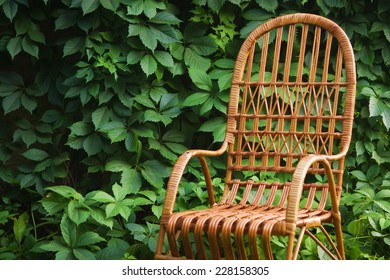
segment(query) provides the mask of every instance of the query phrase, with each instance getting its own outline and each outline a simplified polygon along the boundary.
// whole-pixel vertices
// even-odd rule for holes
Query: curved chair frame
[[[356,82],[354,55],[347,35],[335,22],[321,16],[298,13],[278,17],[265,22],[252,31],[243,44],[238,54],[233,74],[227,117],[226,137],[220,148],[216,151],[198,150],[189,150],[179,157],[174,167],[168,183],[161,221],[159,237],[155,257],[159,259],[206,258],[221,259],[274,258],[270,240],[273,235],[288,236],[286,259],[294,259],[298,257],[299,248],[305,234],[312,238],[332,259],[345,259],[339,210],[344,162],[350,143],[353,122]],[[191,158],[199,158],[202,167],[210,200],[210,208],[205,210],[193,210],[177,213],[173,211],[180,181]],[[216,202],[209,169],[205,158],[219,156],[227,152],[227,168],[225,190],[220,202]],[[251,180],[241,180],[234,178],[237,173],[250,170],[257,172],[279,172],[293,174],[290,182],[255,182]],[[330,245],[329,249],[309,228],[317,228],[323,232]],[[337,246],[333,241],[323,223],[333,223]],[[313,174],[321,174],[325,179],[321,182],[305,182]],[[312,49],[306,49],[306,43],[310,39]],[[169,250],[164,247],[164,240],[168,240]],[[259,251],[259,241],[263,246],[263,251]],[[242,200],[236,201],[239,195]]]

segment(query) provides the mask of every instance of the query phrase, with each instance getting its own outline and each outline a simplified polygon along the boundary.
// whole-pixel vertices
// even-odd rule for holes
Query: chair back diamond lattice
[[[249,170],[293,173],[299,159],[309,154],[323,155],[330,161],[334,155],[347,152],[351,135],[354,102],[355,72],[353,65],[353,54],[349,43],[344,42],[346,37],[340,28],[333,28],[334,24],[326,19],[315,19],[298,15],[295,22],[290,20],[288,25],[284,24],[283,17],[260,26],[245,41],[238,56],[233,76],[227,126],[228,158],[227,185],[234,186],[235,171],[245,171]],[[341,188],[344,157],[332,163],[333,171],[337,178],[336,182],[339,193]],[[316,173],[325,173],[315,164],[309,172]]]

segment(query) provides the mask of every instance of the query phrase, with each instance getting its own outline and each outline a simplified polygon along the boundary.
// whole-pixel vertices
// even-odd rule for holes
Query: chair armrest
[[[163,209],[162,213],[161,222],[164,222],[173,212],[174,205],[176,198],[179,185],[185,169],[188,163],[191,158],[195,157],[199,158],[202,165],[202,169],[204,174],[209,195],[209,199],[213,199],[210,201],[212,205],[214,200],[212,193],[212,185],[209,170],[206,161],[204,157],[209,157],[222,155],[226,151],[228,143],[225,141],[222,145],[220,149],[214,151],[206,150],[189,150],[182,154],[177,160],[173,168],[168,182],[167,187]]]
[[[334,178],[330,163],[326,157],[318,155],[308,155],[300,160],[295,171],[293,175],[292,184],[289,193],[287,202],[286,219],[286,232],[289,234],[295,234],[298,211],[303,189],[304,180],[310,167],[315,163],[322,163],[325,169],[325,173],[328,179],[332,208],[332,212],[338,215],[339,208]]]

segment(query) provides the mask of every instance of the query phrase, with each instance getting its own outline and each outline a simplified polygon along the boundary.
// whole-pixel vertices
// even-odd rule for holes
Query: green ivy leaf
[[[88,250],[83,248],[73,248],[72,251],[75,257],[79,260],[95,260],[95,254]]]
[[[197,87],[203,89],[207,91],[211,91],[212,89],[212,82],[208,74],[201,70],[197,69],[189,69],[189,74],[191,79]]]
[[[128,194],[134,193],[138,193],[141,188],[142,184],[142,180],[141,176],[137,170],[133,169],[128,169],[124,171],[123,172],[121,176],[121,183],[122,185],[125,189]]]
[[[56,255],[55,259],[58,260],[74,260],[75,258],[75,257],[71,249],[69,248],[67,248],[63,250],[57,252]]]
[[[118,121],[111,121],[102,125],[99,131],[106,133],[109,138],[110,138],[112,144],[113,143],[119,142],[125,140],[128,134],[127,128],[126,128],[124,124]]]
[[[62,219],[61,220],[60,226],[62,237],[63,237],[66,244],[71,248],[76,246],[77,242],[77,228],[75,224],[71,221],[67,215],[63,215]]]
[[[95,133],[93,133],[86,138],[83,144],[83,147],[86,152],[87,152],[88,156],[92,156],[97,154],[102,150],[103,146],[102,140],[101,139],[99,135]]]
[[[226,1],[227,0],[209,0],[207,1],[209,8],[210,6],[210,9],[216,13],[218,13]]]
[[[144,0],[144,11],[145,15],[149,18],[153,18],[157,13],[157,9],[164,9],[166,8],[166,4],[162,1],[150,0]]]
[[[214,143],[218,142],[222,142],[224,138],[226,129],[226,119],[222,117],[219,117],[212,119],[205,122],[199,129],[200,131],[209,132],[213,132]]]
[[[81,3],[81,7],[84,15],[85,15],[94,11],[99,7],[100,1],[98,0],[83,0]]]
[[[141,94],[134,97],[134,100],[146,107],[149,108],[155,109],[155,105],[149,97],[144,94]]]
[[[232,79],[232,73],[228,73],[230,74],[223,75],[218,78],[218,86],[220,91],[222,91],[226,89],[230,88]]]
[[[387,107],[382,114],[381,113],[382,119],[384,124],[387,129],[390,129],[390,106],[387,106]]]
[[[168,142],[164,144],[172,151],[177,154],[181,154],[185,152],[187,150],[188,150],[186,146],[182,145],[183,144],[175,143]]]
[[[16,35],[21,35],[27,33],[30,28],[33,28],[31,27],[35,25],[34,24],[31,20],[31,19],[27,17],[23,17],[21,18],[17,18],[15,21],[15,27]]]
[[[92,132],[92,126],[88,123],[81,121],[77,122],[76,122],[70,126],[71,131],[74,135],[81,136],[85,136]]]
[[[21,215],[14,221],[13,230],[15,237],[16,241],[20,244],[24,235],[29,217],[27,213],[25,212]]]
[[[24,94],[21,98],[21,103],[24,108],[32,114],[32,112],[36,109],[38,105],[38,101],[35,99]]]
[[[127,56],[127,64],[133,65],[137,63],[144,57],[145,53],[146,52],[140,51],[130,51]]]
[[[155,51],[154,54],[154,56],[158,62],[162,65],[166,67],[172,67],[174,66],[174,62],[172,57],[168,52],[162,51]]]
[[[157,199],[156,193],[154,191],[146,190],[144,191],[142,191],[138,192],[138,193],[143,195],[149,199],[150,201],[155,202]]]
[[[144,114],[144,121],[147,122],[162,122],[169,121],[170,119],[168,116],[168,120],[164,120],[164,116],[160,114],[160,113],[153,110],[146,110]]]
[[[138,197],[134,199],[133,204],[135,206],[141,206],[153,204],[153,202],[148,199],[142,197]]]
[[[156,72],[157,68],[157,63],[153,56],[149,54],[148,54],[141,59],[141,67],[144,73],[148,76]]]
[[[84,197],[73,188],[68,186],[53,186],[51,187],[47,187],[46,189],[56,193],[66,198],[73,199],[82,200],[83,198]]]
[[[156,103],[157,103],[161,100],[164,95],[168,94],[166,88],[158,86],[154,87],[152,87],[149,92],[149,94],[152,100]]]
[[[69,201],[62,196],[61,196],[55,193],[49,194],[51,195],[46,196],[40,201],[43,207],[47,212],[50,215],[54,215],[54,214],[64,210],[67,206]]]
[[[21,178],[20,181],[20,186],[23,190],[23,188],[27,188],[32,186],[36,184],[37,182],[37,176],[33,174],[26,174],[24,175],[20,175],[19,178]],[[35,173],[35,168],[34,171]]]
[[[5,115],[20,108],[21,104],[22,91],[17,91],[7,96],[2,100],[2,104]]]
[[[92,114],[92,121],[94,125],[96,130],[98,130],[105,124],[109,121],[111,115],[111,111],[106,105],[95,110]]]
[[[8,19],[12,22],[18,10],[18,4],[12,0],[6,0],[2,6],[4,13]]]
[[[156,38],[157,40],[164,44],[169,44],[173,43],[180,42],[177,33],[173,27],[169,25],[152,25],[150,26],[151,36],[152,36]]]
[[[383,59],[386,65],[389,66],[390,64],[390,48],[383,48],[381,52],[382,54]]]
[[[6,223],[7,223],[8,219],[9,217],[10,219],[10,216],[9,211],[0,211],[0,224],[2,224],[2,225]]]
[[[7,45],[7,49],[10,54],[12,58],[13,59],[16,55],[20,53],[22,49],[22,37],[20,36],[16,36],[18,37],[11,38],[8,43]]]
[[[225,124],[226,123],[226,119],[222,117],[216,117],[218,118],[211,119],[202,124],[200,128],[198,129],[201,131],[208,132],[212,132],[217,127]]]
[[[106,213],[106,217],[108,218],[110,217],[114,217],[118,215],[120,211],[120,206],[116,203],[111,203],[107,205],[105,209]]]
[[[162,188],[164,184],[163,178],[165,178],[169,176],[169,169],[157,160],[149,160],[139,166],[141,166],[141,173],[144,178],[153,186],[157,188]]]
[[[385,198],[390,198],[390,190],[388,189],[382,189],[384,190],[380,190],[375,196],[375,200],[377,200]]]
[[[134,235],[134,239],[142,242],[147,236],[146,235],[146,231],[144,227],[138,224],[131,223],[127,223],[126,226],[127,229],[131,231],[132,235]]]
[[[212,38],[207,36],[202,36],[204,37],[199,37],[191,39],[191,43],[189,47],[190,48],[198,54],[202,56],[208,56],[212,54],[217,51],[218,47],[218,46]]]
[[[178,24],[182,21],[173,14],[167,11],[161,11],[163,12],[159,12],[149,21],[151,22],[161,24],[167,24],[171,25]]]
[[[152,207],[152,211],[154,215],[155,215],[157,219],[161,219],[160,218],[162,214],[162,206],[160,205],[156,206],[158,205],[153,205]]]
[[[191,69],[195,69],[202,70],[206,72],[210,67],[211,65],[211,61],[207,58],[201,56],[195,51],[191,48],[186,48],[184,52],[184,61],[187,66]]]
[[[381,200],[382,201],[374,201],[375,204],[385,211],[385,212],[390,213],[390,202]]]
[[[127,13],[130,15],[138,16],[138,15],[142,14],[143,10],[143,0],[133,0],[131,2],[127,8]]]
[[[125,205],[121,203],[111,203],[106,206],[106,213],[107,217],[114,217],[118,215],[122,216],[126,221],[129,217],[131,213],[131,208],[127,205]]]
[[[358,170],[353,170],[355,171],[351,171],[350,173],[359,180],[365,182],[367,181],[367,177],[366,176],[362,171]]]
[[[64,57],[70,55],[71,55],[84,49],[85,41],[83,37],[76,37],[68,40],[65,44],[63,50],[63,55]]]
[[[390,163],[390,152],[382,152],[378,153],[377,151],[373,151],[372,154],[372,158],[376,161],[378,165],[380,165],[384,163]]]
[[[113,193],[115,198],[117,202],[124,200],[127,194],[126,189],[119,185],[120,184],[115,183],[112,187]]]
[[[1,71],[0,80],[0,82],[6,84],[11,85],[24,87],[24,82],[23,77],[19,74],[15,72],[9,71]]]
[[[317,4],[321,9],[323,11],[325,15],[328,15],[331,11],[331,10],[327,4],[326,6],[325,0],[316,0]]]
[[[160,152],[162,156],[171,161],[174,162],[176,161],[178,157],[176,153],[172,152],[173,151],[166,146],[161,146],[160,150],[159,148],[159,152]]]
[[[105,241],[105,239],[101,237],[98,233],[90,231],[89,231],[81,234],[78,238],[78,246],[84,246],[91,245]]]
[[[36,247],[33,248],[37,249],[38,248],[46,251],[55,252],[63,251],[68,249],[63,242],[60,242],[56,240],[51,240],[53,241],[39,243]]]
[[[70,27],[75,25],[82,16],[82,13],[78,10],[73,10],[67,9],[69,10],[63,10],[55,21],[55,30],[64,30]],[[83,1],[82,4],[86,4],[89,2],[87,1]]]
[[[374,59],[375,59],[375,55],[373,49],[371,49],[369,45],[363,45],[361,49],[358,53],[358,57],[364,64],[369,65],[373,65]]]
[[[345,6],[345,3],[343,1],[335,0],[325,0],[325,3],[330,7],[337,8],[341,8]]]
[[[387,129],[389,129],[390,127],[390,103],[388,102],[385,103],[384,101],[376,96],[371,96],[369,102],[370,117],[378,116],[382,116],[382,119]]]
[[[210,97],[210,95],[209,93],[200,92],[192,94],[185,99],[182,105],[185,106],[194,106],[202,104]]]
[[[239,6],[241,4],[242,0],[228,0],[229,2],[235,4]]]
[[[144,45],[145,46],[152,51],[153,51],[156,49],[157,45],[157,39],[155,35],[154,35],[149,27],[138,25],[137,25],[133,27],[137,29],[136,31],[139,36],[141,40]],[[131,24],[129,27],[129,36],[131,36],[130,33]]]
[[[39,57],[38,58],[39,51],[39,47],[35,44],[34,43],[29,37],[25,36],[22,40],[22,46],[23,50],[32,56],[38,59]]]
[[[108,162],[107,163],[105,167],[106,172],[107,171],[114,172],[122,172],[127,170],[132,167],[131,166],[128,162],[121,160],[112,160]]]
[[[74,200],[73,200],[69,202],[68,207],[68,215],[71,221],[72,221],[78,225],[85,222],[90,216],[90,211],[86,208],[85,208],[83,204],[78,201]]]
[[[124,240],[116,238],[113,238],[108,241],[107,246],[107,247],[97,252],[96,257],[99,260],[121,260],[126,252],[129,248],[129,244]]]
[[[180,143],[184,142],[185,141],[185,137],[183,133],[179,131],[175,130],[169,130],[163,135],[162,140],[165,141]]]
[[[107,193],[103,191],[97,190],[99,191],[94,191],[89,193],[86,195],[86,199],[94,200],[98,202],[105,203],[111,203],[115,202],[115,198],[110,195]]]
[[[93,208],[93,210],[91,212],[91,217],[97,222],[102,225],[104,225],[110,228],[111,229],[113,228],[113,224],[114,224],[113,218],[107,218],[106,215],[105,211],[100,208]]]
[[[32,148],[34,149],[30,149],[23,153],[23,156],[31,160],[36,161],[42,161],[50,156],[49,155],[47,152],[46,152],[40,149],[38,149]]]
[[[120,4],[120,2],[116,0],[100,0],[101,5],[105,8],[107,9],[115,12],[118,8]]]

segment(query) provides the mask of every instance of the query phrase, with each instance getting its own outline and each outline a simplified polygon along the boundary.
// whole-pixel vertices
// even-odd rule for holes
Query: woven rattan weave
[[[179,157],[174,167],[168,183],[161,221],[159,237],[155,257],[159,259],[273,259],[271,240],[274,235],[287,237],[285,259],[297,259],[301,242],[305,234],[312,238],[332,259],[345,259],[339,207],[343,179],[344,159],[350,143],[354,111],[356,77],[353,51],[347,36],[339,26],[327,18],[309,14],[291,14],[275,18],[258,26],[245,40],[238,54],[233,73],[227,117],[226,136],[221,148],[215,151],[189,150]],[[190,159],[195,157],[200,160],[208,189],[210,208],[205,210],[173,211],[180,181]],[[219,156],[227,152],[225,189],[221,199],[215,202],[212,183],[206,157]],[[334,229],[336,242],[328,232],[329,228]],[[257,176],[245,178],[249,171]],[[322,231],[321,238],[315,236]]]

